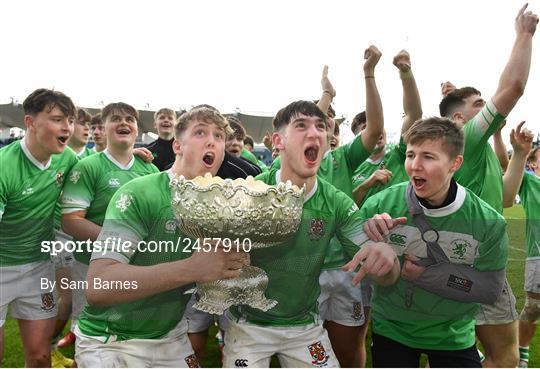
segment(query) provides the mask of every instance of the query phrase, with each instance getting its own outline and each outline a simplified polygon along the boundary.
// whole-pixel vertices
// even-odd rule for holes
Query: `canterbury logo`
[[[235,367],[247,367],[248,365],[248,360],[246,359],[238,359],[236,360],[235,361]]]
[[[390,242],[395,244],[404,245],[406,242],[406,236],[404,235],[391,233],[389,238]]]

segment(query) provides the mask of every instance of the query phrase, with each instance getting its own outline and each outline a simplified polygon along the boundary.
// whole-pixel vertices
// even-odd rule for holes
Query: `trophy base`
[[[214,282],[197,284],[197,302],[192,306],[196,309],[212,314],[221,314],[232,305],[245,305],[265,311],[269,310],[277,305],[277,301],[268,299],[264,295],[268,282],[268,278],[264,270],[251,266],[247,266],[243,268],[239,277],[234,279],[220,280]]]

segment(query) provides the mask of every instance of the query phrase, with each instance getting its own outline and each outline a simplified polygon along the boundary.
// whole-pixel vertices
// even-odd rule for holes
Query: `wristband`
[[[370,78],[374,79],[376,77],[372,76],[367,76],[363,77],[366,79]]]
[[[412,70],[410,69],[406,72],[402,72],[400,69],[399,75],[400,73],[400,78],[403,79],[408,79],[412,78],[413,74],[412,76]]]

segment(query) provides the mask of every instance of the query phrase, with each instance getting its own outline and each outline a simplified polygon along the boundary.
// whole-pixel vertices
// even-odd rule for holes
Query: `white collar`
[[[381,163],[384,159],[384,156],[385,155],[381,156],[381,158],[377,160],[373,160],[369,157],[365,160],[368,162],[373,165],[376,165]]]
[[[78,157],[82,155],[85,151],[86,146],[84,146],[80,152],[76,152],[72,149]]]
[[[420,203],[420,205],[424,211],[427,216],[436,217],[442,217],[447,216],[454,213],[460,209],[464,202],[466,197],[466,192],[465,188],[458,183],[457,186],[458,186],[457,190],[456,197],[453,202],[446,206],[441,208],[434,209],[430,209],[426,208]]]
[[[324,153],[324,154],[322,159],[326,158],[331,152],[333,150],[329,149]]]
[[[108,149],[105,149],[103,152],[110,161],[118,167],[123,170],[130,170],[133,165],[135,161],[135,157],[132,153],[132,158],[128,164],[124,166],[119,162],[109,153]]]
[[[49,168],[52,160],[52,156],[51,156],[46,164],[43,164],[32,155],[26,143],[26,137],[20,141],[20,143],[21,147],[25,155],[37,168],[41,170],[45,170]]]
[[[316,177],[316,181],[313,187],[309,193],[304,196],[304,203],[305,203],[316,193],[318,186],[318,182]],[[276,173],[276,184],[280,183],[282,182],[281,177],[281,170],[278,170]]]

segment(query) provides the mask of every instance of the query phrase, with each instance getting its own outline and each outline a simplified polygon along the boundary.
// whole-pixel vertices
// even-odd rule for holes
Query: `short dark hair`
[[[274,131],[278,131],[283,127],[289,124],[291,120],[300,114],[303,114],[307,116],[315,116],[321,118],[326,124],[327,117],[316,104],[311,101],[300,100],[291,103],[285,107],[278,111],[272,122],[274,129]]]
[[[90,121],[91,126],[92,125],[96,125],[101,124],[103,123],[101,117],[101,113],[97,113],[93,115]]]
[[[82,123],[90,122],[92,118],[91,114],[86,110],[83,108],[77,108],[77,120]]]
[[[465,87],[456,89],[446,95],[441,101],[439,105],[440,116],[451,118],[451,116],[463,106],[464,100],[473,95],[477,95],[481,96],[481,92],[473,87]]]
[[[442,117],[429,117],[431,118],[421,119],[415,122],[404,135],[404,139],[407,144],[420,144],[427,140],[442,140],[442,146],[450,157],[453,158],[463,154],[464,144],[464,136],[463,132],[453,121],[448,118]]]
[[[246,135],[246,131],[241,122],[239,119],[233,116],[229,116],[225,118],[228,120],[230,128],[233,130],[233,133],[227,136],[228,140],[230,138],[237,138],[238,140],[243,141]]]
[[[169,108],[161,108],[154,113],[154,120],[157,120],[158,116],[163,113],[166,114],[168,114],[172,116],[174,121],[178,120],[177,119],[177,116],[175,111]]]
[[[244,139],[244,144],[247,145],[252,145],[250,146],[254,147],[254,141],[252,137],[248,135],[246,135]]]
[[[109,115],[116,113],[123,113],[128,114],[134,117],[138,123],[139,119],[139,114],[137,110],[132,106],[126,103],[122,102],[118,102],[116,103],[111,103],[104,107],[101,112],[101,118],[103,122],[107,119]]]
[[[65,116],[75,118],[77,110],[71,98],[61,92],[42,88],[40,88],[31,93],[23,102],[23,109],[25,114],[34,116],[42,112],[47,108],[49,113],[57,106]]]
[[[358,133],[356,131],[363,125],[365,125],[367,121],[366,114],[364,110],[356,115],[355,116],[351,124],[351,130],[354,134]]]

